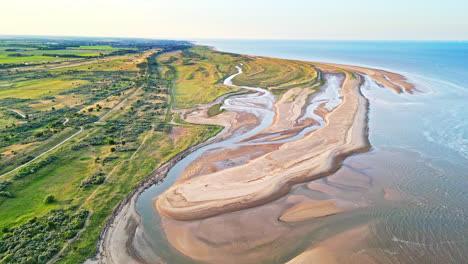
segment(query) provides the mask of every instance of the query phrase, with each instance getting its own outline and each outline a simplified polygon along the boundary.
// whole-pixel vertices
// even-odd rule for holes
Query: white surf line
[[[25,114],[22,113],[16,110],[12,109],[8,109],[8,110],[13,112],[19,115],[23,118],[26,119],[26,118]]]
[[[48,150],[42,153],[30,161],[12,170],[1,175],[0,174],[0,178],[5,176],[27,165],[33,162],[41,157],[46,154],[57,148],[64,143],[68,141],[80,133],[84,130],[83,127],[80,127],[80,130],[66,139],[61,142]]]

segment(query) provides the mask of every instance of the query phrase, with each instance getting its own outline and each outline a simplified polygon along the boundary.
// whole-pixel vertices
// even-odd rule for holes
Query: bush
[[[66,241],[66,240],[74,237],[78,231],[77,227],[82,227],[88,215],[88,211],[83,211],[73,214],[74,209],[67,210],[53,210],[44,216],[38,218],[33,222],[29,222],[12,228],[0,238],[0,263],[45,263],[57,253]]]
[[[44,203],[47,204],[51,203],[55,201],[55,197],[52,195],[47,195],[44,200]]]
[[[45,134],[42,132],[36,132],[35,134],[34,132],[34,137],[38,138],[43,136]]]
[[[48,222],[47,223],[47,227],[50,231],[50,229],[55,229],[56,225],[54,222],[50,221]]]
[[[0,196],[10,198],[14,198],[14,195],[9,191],[0,191]]]

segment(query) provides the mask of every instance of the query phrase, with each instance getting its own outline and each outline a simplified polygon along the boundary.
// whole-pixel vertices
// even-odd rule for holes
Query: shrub
[[[47,224],[47,228],[50,229],[55,229],[56,225],[54,222],[50,221],[48,221]]]
[[[52,195],[47,195],[44,200],[44,203],[47,204],[51,203],[55,201],[55,197]]]
[[[0,196],[6,197],[9,198],[14,198],[14,195],[9,191],[0,191]]]

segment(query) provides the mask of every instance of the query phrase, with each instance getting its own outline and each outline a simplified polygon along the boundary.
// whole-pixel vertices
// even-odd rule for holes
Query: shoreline
[[[163,180],[166,176],[168,171],[178,162],[186,156],[198,149],[222,139],[223,132],[219,132],[216,136],[177,154],[155,170],[132,191],[116,208],[106,222],[100,234],[96,251],[97,259],[90,259],[85,263],[94,263],[95,260],[101,263],[122,263],[122,261],[128,263],[136,260],[144,262],[132,248],[131,243],[141,221],[141,217],[136,211],[135,205],[139,197],[146,189]],[[351,127],[347,133],[361,133],[360,138],[353,138],[357,143],[357,147],[349,149],[343,148],[336,151],[335,156],[325,159],[327,165],[327,169],[319,173],[315,174],[312,178],[308,177],[304,179],[294,179],[285,183],[269,197],[264,197],[252,204],[248,208],[274,200],[287,194],[292,186],[299,183],[309,181],[329,175],[339,169],[343,160],[352,155],[365,152],[369,150],[371,146],[368,139],[368,113],[369,105],[368,101],[361,93],[360,88],[364,81],[364,77],[359,75],[360,80],[356,86],[351,89],[358,99],[358,110],[353,118],[353,123],[357,120],[360,125]],[[337,109],[325,114],[326,126],[329,126],[329,116]],[[118,252],[120,254],[110,254],[109,251],[114,253]],[[328,64],[322,64],[319,66],[325,66]],[[315,134],[314,130],[311,134]]]
[[[122,259],[117,262],[113,262],[112,254],[106,254],[108,248],[112,248],[110,236],[114,234],[116,228],[121,228],[125,229],[125,232],[120,234],[118,232],[116,235],[118,239],[113,238],[112,240],[117,240],[120,242],[125,239],[125,246],[127,246],[127,242],[136,232],[138,226],[141,222],[141,217],[136,210],[135,205],[140,195],[146,190],[152,186],[162,181],[166,176],[169,170],[177,163],[185,157],[195,151],[205,146],[213,143],[220,139],[221,132],[216,135],[216,136],[189,148],[177,154],[164,163],[153,171],[148,177],[135,187],[135,189],[115,208],[113,212],[106,221],[99,235],[98,243],[96,247],[96,253],[94,257],[87,260],[85,263],[121,263]],[[122,224],[133,220],[134,225],[128,226],[127,225],[123,226]],[[139,256],[132,254],[130,260],[134,258],[139,260]]]

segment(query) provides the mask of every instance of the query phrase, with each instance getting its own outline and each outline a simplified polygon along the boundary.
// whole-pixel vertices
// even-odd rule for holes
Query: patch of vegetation
[[[208,109],[207,113],[209,117],[212,117],[217,115],[225,111],[224,109],[221,109],[222,103],[217,103],[219,104],[215,104]]]
[[[242,67],[245,73],[234,78],[233,83],[237,85],[267,88],[273,87],[287,89],[295,87],[304,88],[314,85],[317,81],[318,74],[316,69],[311,64],[307,62],[267,58],[252,58],[244,63]]]
[[[226,53],[217,52],[201,47],[196,47],[177,53],[172,53],[165,55],[176,59],[164,60],[159,59],[158,62],[163,65],[165,70],[169,74],[165,74],[167,80],[174,80],[174,106],[177,108],[190,108],[198,104],[210,102],[222,95],[237,90],[237,88],[224,85],[223,82],[226,77],[237,72],[235,65],[240,63],[242,57],[236,57]],[[166,70],[173,66],[173,70]]]
[[[85,221],[88,215],[88,211],[83,211],[73,214],[71,210],[63,210],[53,210],[47,214],[39,218],[35,217],[31,218],[28,222],[13,228],[3,228],[4,235],[0,240],[0,263],[45,263],[55,254],[61,249],[61,245],[67,240],[73,238],[81,228],[85,225]]]

